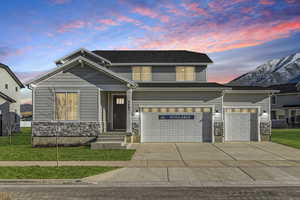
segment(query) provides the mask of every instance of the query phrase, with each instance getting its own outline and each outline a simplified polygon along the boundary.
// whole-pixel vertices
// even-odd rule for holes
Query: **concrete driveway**
[[[198,143],[155,143],[135,144],[131,146],[137,150],[133,158],[130,162],[133,165],[107,173],[94,176],[83,179],[83,181],[100,184],[116,184],[128,186],[154,185],[175,186],[224,186],[233,185],[238,186],[245,185],[249,186],[258,185],[300,185],[300,150],[269,142],[253,143],[222,143],[218,144]]]
[[[136,152],[133,158],[136,161],[147,161],[148,165],[152,167],[161,167],[165,166],[170,167],[179,167],[183,166],[190,167],[199,167],[203,166],[205,167],[244,166],[258,167],[263,166],[300,166],[300,150],[274,143],[269,142],[251,143],[220,143],[216,144],[204,143],[154,143],[136,144],[131,147],[136,148]]]

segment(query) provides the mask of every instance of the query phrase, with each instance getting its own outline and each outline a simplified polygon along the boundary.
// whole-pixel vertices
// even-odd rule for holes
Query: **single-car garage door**
[[[228,141],[257,141],[258,139],[258,110],[255,108],[226,108],[225,111],[225,140]]]
[[[143,107],[141,114],[141,141],[144,142],[212,142],[212,117],[211,108],[193,107],[173,107],[169,108],[163,107],[158,108],[156,107]]]

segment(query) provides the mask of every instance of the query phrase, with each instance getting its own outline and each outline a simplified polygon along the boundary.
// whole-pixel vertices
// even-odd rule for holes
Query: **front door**
[[[114,95],[113,98],[113,129],[126,129],[126,118],[127,114],[126,107],[126,96],[124,95]]]

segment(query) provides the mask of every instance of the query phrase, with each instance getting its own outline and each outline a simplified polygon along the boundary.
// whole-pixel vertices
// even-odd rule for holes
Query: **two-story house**
[[[55,142],[54,136],[59,136],[61,143],[68,145],[87,143],[104,134],[120,134],[120,132],[131,134],[141,142],[213,142],[236,141],[255,141],[268,140],[271,133],[270,128],[270,96],[273,91],[262,87],[232,87],[212,82],[207,82],[207,66],[213,62],[206,54],[182,50],[103,50],[89,51],[85,49],[79,49],[57,60],[55,69],[29,82],[28,86],[32,89],[33,97],[33,111],[32,132],[34,145],[49,145]]]
[[[272,110],[271,111],[272,127],[277,128],[287,128],[300,127],[300,83],[296,84],[297,83],[291,83],[287,84],[275,85],[268,87],[271,89],[278,90],[281,92],[274,94],[271,98],[271,106]]]
[[[0,63],[0,136],[5,136],[12,132],[16,132],[19,131],[20,127],[20,89],[25,87],[24,86],[14,73],[13,73],[9,67],[5,65]]]

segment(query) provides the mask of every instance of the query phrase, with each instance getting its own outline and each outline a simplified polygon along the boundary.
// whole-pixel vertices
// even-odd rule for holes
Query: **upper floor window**
[[[79,110],[79,94],[76,92],[58,92],[56,93],[55,94],[55,120],[78,120]]]
[[[15,87],[15,91],[18,92],[18,87]]]
[[[139,67],[141,66],[135,66],[133,67],[132,68],[132,79],[135,81],[150,81],[152,78],[152,73],[151,75],[152,68],[149,66],[145,66]]]
[[[5,89],[8,89],[8,84],[5,84]]]
[[[195,67],[193,66],[177,66],[176,69],[176,81],[194,81],[195,79]]]
[[[271,104],[273,105],[277,104],[277,97],[276,96],[272,96],[271,99]]]

